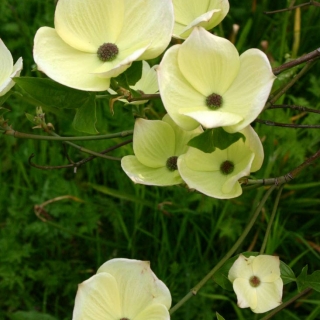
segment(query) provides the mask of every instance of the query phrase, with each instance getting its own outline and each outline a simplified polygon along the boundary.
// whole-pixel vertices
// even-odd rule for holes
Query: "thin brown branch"
[[[312,0],[311,1],[294,6],[292,6],[288,8],[281,9],[273,11],[264,12],[264,14],[273,14],[278,13],[285,12],[293,10],[297,8],[299,8],[307,6],[313,6],[320,7],[320,3],[316,2]]]
[[[320,125],[305,125],[293,124],[281,123],[268,120],[257,119],[254,121],[265,125],[272,126],[282,127],[298,129],[297,128],[320,129]]]
[[[287,108],[303,112],[315,113],[320,114],[320,110],[315,109],[307,108],[303,106],[295,105],[272,105],[266,110],[273,109],[283,109]]]

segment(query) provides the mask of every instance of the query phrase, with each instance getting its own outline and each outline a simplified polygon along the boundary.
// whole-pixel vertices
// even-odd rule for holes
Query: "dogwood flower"
[[[111,77],[115,77],[129,68],[133,61],[151,59],[161,54],[170,42],[174,22],[172,1],[168,0],[154,0],[150,1],[138,0],[94,0],[59,0],[55,13],[55,28],[43,27],[37,31],[34,41],[34,58],[39,70],[47,74],[50,78],[67,86],[82,90],[95,91],[103,91],[109,88]]]
[[[174,37],[179,38],[186,39],[190,34],[192,30],[195,26],[200,26],[208,30],[212,29],[222,21],[227,14],[229,10],[229,4],[228,0],[204,0],[200,1],[196,0],[173,0],[175,20],[173,35]]]
[[[267,255],[251,256],[248,258],[240,254],[238,259],[234,263],[229,271],[228,278],[233,283],[233,287],[238,299],[238,306],[241,308],[245,308],[250,307],[254,313],[264,313],[276,307],[281,304],[283,286],[283,282],[280,276],[280,261],[278,257]]]
[[[202,131],[199,127],[192,131],[186,131],[177,126],[167,114],[162,120],[147,120],[140,118],[136,120],[134,129],[133,140],[133,148],[135,155],[129,155],[122,158],[121,164],[122,168],[133,182],[148,185],[166,186],[179,184],[183,182],[177,169],[177,158],[188,150],[187,142]]]
[[[17,77],[19,76],[23,66],[22,64],[22,60],[21,56],[13,66],[13,60],[12,56],[10,52],[5,45],[4,43],[0,38],[0,96],[4,95],[13,87],[15,83],[12,79],[13,77]]]
[[[206,128],[222,127],[229,132],[237,132],[244,128],[253,121],[262,110],[269,95],[275,77],[272,72],[270,64],[265,54],[257,49],[249,49],[240,56],[232,43],[225,39],[213,35],[201,27],[195,27],[191,34],[183,44],[172,46],[165,54],[162,61],[157,69],[158,73],[159,89],[163,103],[168,113],[177,124],[186,130],[192,130],[200,124]]]
[[[242,189],[238,180],[243,177],[248,175],[252,172],[259,170],[263,162],[264,154],[262,145],[258,136],[250,125],[244,129],[240,131],[246,138],[245,142],[241,139],[231,145],[227,148],[223,150],[217,148],[211,153],[205,153],[198,149],[190,147],[186,154],[179,157],[178,162],[178,170],[183,180],[188,184],[189,188],[195,189],[208,196],[220,199],[227,199],[236,197],[242,194]]]
[[[169,291],[165,284],[157,278],[150,268],[150,263],[146,261],[133,260],[120,258],[110,260],[105,263],[98,269],[97,274],[93,276],[79,285],[73,312],[73,320],[169,320],[170,318],[168,310],[171,305],[171,296]]]

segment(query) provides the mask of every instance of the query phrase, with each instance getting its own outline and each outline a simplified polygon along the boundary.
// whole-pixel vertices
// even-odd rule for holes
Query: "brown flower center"
[[[177,161],[178,157],[177,156],[173,156],[169,158],[168,158],[166,162],[166,166],[169,171],[174,171],[178,169],[177,166]]]
[[[215,110],[219,109],[222,105],[222,96],[219,95],[215,93],[213,93],[206,97],[206,104],[211,110]]]
[[[234,170],[234,164],[230,161],[227,160],[225,161],[220,165],[220,169],[221,173],[224,173],[222,174],[227,175],[233,172]]]
[[[115,59],[119,52],[119,51],[118,47],[114,44],[110,43],[103,43],[99,48],[97,52],[98,58],[102,61],[111,61]]]
[[[252,276],[249,280],[250,285],[253,287],[257,287],[259,286],[261,282],[260,279],[256,276]]]

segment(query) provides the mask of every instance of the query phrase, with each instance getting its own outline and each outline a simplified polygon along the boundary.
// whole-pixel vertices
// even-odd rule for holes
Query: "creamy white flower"
[[[229,4],[228,0],[173,0],[175,20],[173,35],[174,37],[179,38],[186,39],[190,34],[193,28],[197,26],[201,26],[207,30],[209,30],[213,28],[221,22],[227,14],[229,10]]]
[[[232,267],[230,268],[228,278],[233,283],[233,287],[238,299],[238,306],[241,308],[245,308],[250,307],[254,313],[263,313],[275,308],[282,303],[282,298],[283,282],[280,276],[280,261],[278,257],[267,255],[251,256],[248,258],[240,254],[238,259],[234,263]]]
[[[146,261],[133,260],[120,258],[109,260],[98,269],[97,274],[80,284],[77,292],[72,320],[169,320],[170,318],[168,310],[171,305],[171,296],[169,291],[165,284],[157,278],[150,268],[150,263]]]
[[[22,60],[21,56],[13,66],[13,59],[11,54],[1,39],[0,40],[0,96],[4,95],[13,87],[15,83],[12,79],[13,77],[17,77],[19,76],[23,66],[22,64]]]
[[[189,188],[195,189],[208,196],[220,199],[227,199],[236,197],[242,194],[242,189],[238,180],[243,177],[248,175],[252,172],[259,170],[263,162],[264,154],[262,145],[258,136],[250,125],[244,129],[240,131],[246,138],[245,142],[241,139],[234,143],[224,150],[216,149],[211,153],[205,153],[195,148],[190,147],[187,153],[179,157],[178,162],[178,170],[183,180],[188,184]]]
[[[183,44],[174,46],[167,50],[157,70],[158,74],[159,89],[163,103],[168,113],[177,124],[186,130],[192,130],[200,124],[206,128],[222,127],[229,132],[237,132],[244,128],[254,120],[262,110],[269,95],[275,77],[272,72],[270,64],[265,54],[257,49],[249,49],[240,56],[232,43],[226,39],[215,36],[200,27],[195,27],[191,34]]]
[[[129,0],[59,0],[55,14],[55,28],[43,27],[37,31],[34,41],[34,57],[39,69],[56,81],[73,88],[91,91],[103,91],[109,88],[111,77],[115,77],[126,70],[134,60],[145,60],[154,58],[161,54],[170,42],[174,22],[172,1],[168,0],[154,0],[150,1],[140,0],[133,1]]]
[[[121,163],[122,168],[133,182],[142,184],[162,186],[175,185],[183,182],[177,169],[177,160],[179,156],[187,151],[189,147],[187,145],[188,141],[203,131],[199,127],[192,131],[186,131],[177,126],[167,114],[162,120],[147,120],[140,118],[136,120],[133,137],[133,147],[135,155],[131,155],[123,157]]]

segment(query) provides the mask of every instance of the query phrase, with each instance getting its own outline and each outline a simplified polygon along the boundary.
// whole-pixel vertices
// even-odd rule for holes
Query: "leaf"
[[[5,94],[6,95],[0,96],[0,106],[4,104],[5,101],[9,98],[12,93],[12,91],[10,91]]]
[[[41,313],[34,311],[18,311],[10,315],[10,319],[13,320],[57,320],[57,318],[47,314]]]
[[[289,283],[293,281],[296,281],[296,277],[294,273],[290,267],[282,261],[280,261],[280,271],[282,280],[284,285]]]
[[[73,121],[73,127],[78,131],[90,134],[97,134],[98,132],[95,126],[96,122],[97,122],[96,111],[96,104],[95,95],[91,94],[89,99],[79,108],[77,109],[75,117]]]
[[[218,285],[227,290],[233,291],[233,287],[232,284],[228,278],[228,274],[230,269],[234,263],[235,261],[239,256],[239,254],[227,260],[221,268],[214,274],[213,279]],[[260,254],[257,252],[245,252],[241,254],[245,256],[245,257],[256,256]]]
[[[50,79],[37,78],[31,77],[18,77],[13,79],[20,88],[21,88],[30,96],[39,103],[39,105],[50,107],[62,108],[66,108],[71,109],[79,108],[90,99],[92,93],[87,92],[67,87],[56,82]]]
[[[2,117],[5,113],[10,112],[10,110],[2,107],[0,107],[0,117]]]
[[[35,116],[31,114],[25,113],[26,118],[33,124],[35,124],[34,117],[35,119]]]
[[[217,311],[216,313],[217,319],[220,320],[225,320],[225,318],[221,316]]]
[[[306,265],[302,270],[300,274],[297,279],[298,292],[299,291],[300,292],[306,289],[307,288],[311,288],[319,292],[320,292],[320,270],[318,270],[314,271],[311,275],[307,275],[308,267],[308,265]]]
[[[215,148],[219,148],[220,150],[224,150],[237,141],[241,138],[245,141],[245,136],[239,132],[235,133],[228,133],[222,128],[216,128],[212,129],[208,129],[199,135],[190,140],[188,143],[189,146],[196,148],[206,153],[214,152]]]
[[[142,61],[136,61],[132,63],[132,64],[128,69],[117,77],[115,79],[121,87],[130,90],[129,86],[135,85],[137,81],[141,79],[142,73]]]

